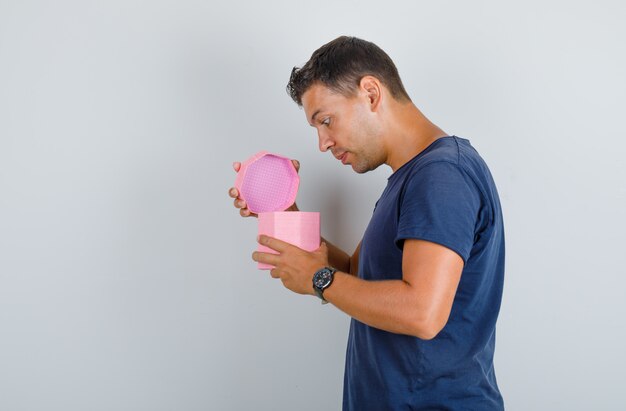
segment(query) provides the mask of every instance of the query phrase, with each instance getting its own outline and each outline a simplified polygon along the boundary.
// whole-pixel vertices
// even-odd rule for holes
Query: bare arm
[[[445,325],[448,319],[463,267],[463,261],[459,255],[447,248],[434,243],[417,240],[405,240],[403,255],[403,280],[366,281],[343,272],[337,272],[331,286],[324,291],[324,298],[352,317],[368,325],[391,332],[416,336],[423,339],[433,339]]]
[[[324,298],[352,317],[373,327],[395,333],[410,335],[423,339],[433,339],[447,323],[463,268],[463,260],[457,253],[441,245],[426,241],[413,239],[404,241],[402,264],[402,279],[398,280],[374,281],[364,280],[345,272],[337,271],[333,282],[324,292]],[[325,266],[329,265],[328,246],[324,243],[316,251],[308,252],[278,239],[260,235],[259,243],[277,251],[277,253],[267,253],[255,251],[252,256],[254,261],[266,263],[274,266],[270,273],[273,278],[279,278],[285,287],[300,294],[315,294],[312,284],[313,273]]]
[[[358,260],[361,244],[360,242],[352,256],[347,253],[323,238],[320,240],[327,244],[328,250],[328,257],[330,265],[340,271],[356,276],[358,272]]]

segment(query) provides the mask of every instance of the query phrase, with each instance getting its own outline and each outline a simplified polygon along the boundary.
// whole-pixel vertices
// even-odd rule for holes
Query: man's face
[[[350,164],[356,173],[364,173],[374,169],[385,162],[385,155],[382,145],[380,126],[375,115],[370,108],[369,99],[362,91],[357,90],[356,95],[352,97],[346,97],[333,91],[321,84],[314,84],[302,95],[302,104],[309,123],[317,129],[319,140],[320,151],[325,152],[330,149],[333,155],[344,164]]]

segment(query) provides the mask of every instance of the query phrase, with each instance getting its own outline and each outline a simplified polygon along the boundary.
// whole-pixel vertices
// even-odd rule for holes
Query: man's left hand
[[[313,276],[319,269],[328,266],[328,250],[326,244],[322,243],[320,247],[316,250],[311,252],[304,250],[283,241],[262,234],[257,240],[260,244],[276,251],[278,254],[265,253],[256,251],[252,255],[252,259],[257,262],[268,264],[274,266],[270,273],[273,278],[280,278],[284,286],[295,293],[315,295],[312,282]]]

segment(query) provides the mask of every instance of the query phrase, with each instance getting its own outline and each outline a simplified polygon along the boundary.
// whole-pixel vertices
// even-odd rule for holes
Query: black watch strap
[[[313,277],[313,287],[316,294],[321,300],[323,305],[328,303],[328,302],[323,295],[325,289],[329,287],[333,283],[334,275],[337,270],[331,267],[324,267],[316,272]]]

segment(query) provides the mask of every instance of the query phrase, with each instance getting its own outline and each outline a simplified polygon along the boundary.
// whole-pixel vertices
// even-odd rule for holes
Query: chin
[[[373,167],[373,168],[368,164],[353,164],[351,165],[354,171],[359,174],[363,174],[373,170],[377,167]]]

